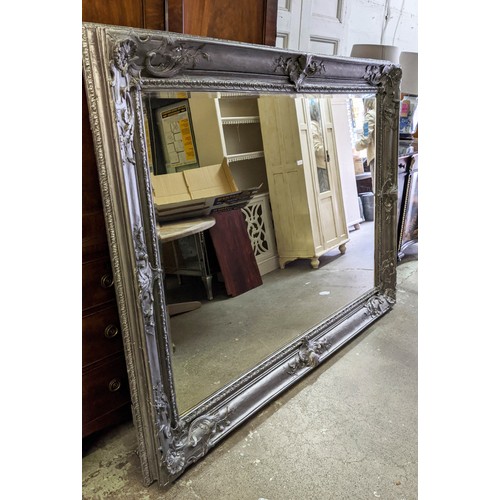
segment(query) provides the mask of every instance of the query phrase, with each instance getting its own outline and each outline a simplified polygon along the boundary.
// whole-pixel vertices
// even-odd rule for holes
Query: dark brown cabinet
[[[89,120],[87,101],[83,91],[82,128],[82,284],[82,362],[83,366],[82,381],[83,438],[101,429],[118,423],[130,417],[130,396],[122,338],[113,282],[112,266],[109,254],[97,169]],[[165,30],[165,0],[107,0],[82,0],[82,21],[90,22]]]
[[[397,225],[398,237],[397,247],[398,253],[398,261],[404,257],[406,249],[412,245],[418,243],[418,152],[407,156],[400,157],[398,163],[398,227]]]
[[[236,2],[232,0],[168,0],[168,29],[175,32],[252,43],[269,45],[274,46],[276,38],[277,14],[277,0],[240,0]]]

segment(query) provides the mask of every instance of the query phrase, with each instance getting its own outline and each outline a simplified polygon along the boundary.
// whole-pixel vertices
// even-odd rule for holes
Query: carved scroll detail
[[[383,209],[383,213],[382,215],[386,221],[389,221],[393,215],[397,201],[398,193],[398,187],[396,183],[390,178],[388,178],[383,181],[382,189],[379,195],[381,198],[381,205]]]
[[[228,418],[230,413],[228,406],[221,412],[217,413],[214,415],[206,415],[199,417],[192,422],[189,427],[185,444],[187,446],[194,447],[200,444],[202,445],[203,454],[205,454],[212,445],[210,439],[215,433],[224,430],[230,423]]]
[[[367,310],[365,314],[367,314],[371,316],[372,317],[376,317],[382,313],[385,302],[383,298],[378,295],[373,297],[367,302],[365,306]]]
[[[135,122],[135,116],[130,96],[130,89],[137,83],[131,70],[131,62],[135,57],[136,47],[134,43],[129,40],[125,40],[115,45],[111,64],[112,86],[114,94],[114,99],[117,125],[119,133],[121,154],[124,167],[131,166],[135,166],[135,150],[133,142],[133,138]]]
[[[155,280],[161,280],[162,273],[161,270],[155,269],[150,264],[148,256],[142,228],[134,227],[134,234],[133,234],[137,268],[136,272],[139,285],[139,292],[141,307],[145,320],[146,334],[155,335],[154,309],[154,305],[153,288]]]
[[[208,55],[199,48],[187,47],[180,42],[176,42],[167,36],[158,49],[148,52],[145,59],[145,67],[148,73],[154,76],[162,78],[169,78],[175,76],[183,69],[194,64],[201,57],[208,60]],[[154,63],[153,61],[158,58],[160,62]]]
[[[397,259],[394,251],[388,250],[384,253],[380,269],[380,280],[383,292],[388,299],[395,301],[396,297],[396,291],[394,285],[396,278],[396,273]]]
[[[184,69],[195,66],[197,60],[200,58],[209,59],[208,54],[202,51],[200,47],[190,47],[183,43],[168,37],[162,40],[161,44],[145,53],[146,41],[149,46],[152,42],[150,38],[143,40],[139,37],[129,38],[124,39],[115,42],[113,53],[113,66],[120,71],[123,76],[128,75],[133,77],[137,86],[140,82],[142,72],[158,78],[170,78],[176,75]]]
[[[287,74],[291,82],[294,84],[297,91],[301,88],[306,78],[315,74],[325,71],[325,67],[323,61],[314,61],[312,54],[304,54],[297,57],[292,57],[285,59],[282,56],[278,58],[275,63],[275,72],[279,70]]]
[[[299,369],[306,367],[314,367],[319,364],[320,354],[326,351],[330,346],[330,342],[324,341],[319,342],[305,338],[298,350],[298,353],[293,360],[288,363],[287,371],[290,375],[294,375]]]

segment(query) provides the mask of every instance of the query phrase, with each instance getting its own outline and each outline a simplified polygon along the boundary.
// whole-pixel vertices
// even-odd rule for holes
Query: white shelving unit
[[[221,163],[223,157],[227,157],[231,172],[239,189],[244,189],[261,186],[259,193],[243,212],[247,223],[247,227],[261,275],[265,274],[277,268],[278,263],[272,217],[270,211],[268,185],[259,114],[258,97],[246,94],[230,93],[191,93],[189,100],[200,167]]]

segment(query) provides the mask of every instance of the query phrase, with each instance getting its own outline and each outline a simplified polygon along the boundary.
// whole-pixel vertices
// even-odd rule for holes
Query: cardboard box
[[[224,158],[222,164],[202,167],[175,173],[156,176],[151,176],[155,205],[159,221],[163,222],[187,218],[206,216],[216,212],[238,209],[245,207],[257,192],[261,186],[239,191],[228,165],[227,158]]]

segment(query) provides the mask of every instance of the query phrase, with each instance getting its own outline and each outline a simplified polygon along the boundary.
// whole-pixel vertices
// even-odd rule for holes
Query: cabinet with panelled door
[[[313,268],[319,267],[319,257],[327,252],[338,248],[342,254],[346,251],[346,243],[349,241],[335,141],[332,111],[325,98],[278,96],[260,96],[258,101],[267,175],[280,267],[284,268],[287,263],[300,258],[309,259]]]

